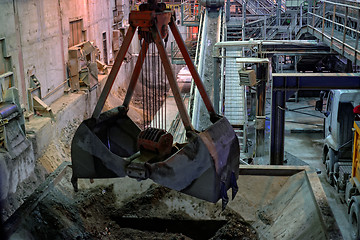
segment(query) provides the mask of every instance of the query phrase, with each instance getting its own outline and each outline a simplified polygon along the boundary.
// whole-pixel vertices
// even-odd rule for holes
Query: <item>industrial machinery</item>
[[[348,206],[349,220],[352,226],[351,233],[352,239],[360,239],[360,148],[360,122],[356,120],[353,110],[356,106],[360,105],[360,90],[332,90],[327,94],[326,103],[326,108],[323,112],[325,116],[324,127],[325,141],[324,139],[323,161],[326,166],[326,176],[329,183],[334,186],[341,195],[340,196]],[[317,110],[322,110],[323,100],[324,95],[322,95],[320,100],[316,102]]]
[[[26,138],[25,134],[25,130],[24,117],[20,107],[19,94],[16,88],[13,87],[6,90],[4,99],[0,103],[0,156],[5,153],[12,157],[16,156],[17,154],[15,150],[17,146],[23,142]]]
[[[353,154],[351,170],[351,177],[347,181],[345,192],[345,199],[348,205],[349,221],[352,227],[352,235],[353,239],[360,239],[360,193],[359,195],[360,187],[360,151],[360,122],[356,121],[354,124],[354,133]]]
[[[217,202],[221,197],[224,209],[228,201],[227,190],[232,188],[232,197],[234,198],[238,189],[236,181],[239,173],[239,144],[236,134],[227,119],[216,114],[197,71],[188,53],[175,22],[175,13],[166,8],[166,4],[155,1],[150,1],[140,6],[139,11],[131,11],[129,18],[130,25],[95,109],[91,118],[84,121],[77,130],[73,139],[71,152],[73,173],[72,179],[73,187],[77,190],[77,178],[107,178],[128,176],[139,180],[150,179],[157,183],[170,188],[210,202]],[[168,35],[168,25],[171,30],[209,113],[210,119],[213,124],[202,132],[196,131],[192,126],[180,94],[164,45]],[[154,116],[156,102],[150,102],[163,93],[164,89],[161,84],[166,75],[176,102],[177,107],[186,131],[187,143],[173,143],[173,136],[164,130],[164,125],[161,117],[150,128],[148,116]],[[132,74],[123,105],[102,113],[102,109],[135,33],[137,28],[141,46],[141,50]],[[138,78],[141,78],[143,89],[143,106],[145,123],[143,132],[127,115],[130,101],[134,91]],[[160,57],[157,62],[152,60],[157,50]],[[153,85],[153,91],[143,87]],[[152,54],[147,55],[148,49]]]
[[[205,7],[212,9],[215,9],[223,6],[224,4],[224,0],[200,0],[200,4]]]
[[[337,186],[341,191],[345,189],[347,178],[351,172],[352,144],[353,136],[352,127],[354,120],[353,108],[360,104],[360,90],[330,90],[326,97],[326,108],[323,112],[325,116],[324,123],[324,132],[323,163],[325,163],[326,169],[327,179],[330,184]],[[320,100],[317,103],[317,110],[322,110],[324,96],[322,95]]]

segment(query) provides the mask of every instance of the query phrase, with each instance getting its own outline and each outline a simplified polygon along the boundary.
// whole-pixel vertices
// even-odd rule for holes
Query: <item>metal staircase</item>
[[[240,85],[240,79],[238,71],[241,69],[242,65],[236,62],[236,58],[241,56],[241,51],[229,51],[229,49],[226,53],[225,70],[225,94],[224,111],[224,115],[228,120],[233,127],[235,131],[238,136],[240,145],[240,149],[242,153],[247,152],[247,109],[245,93],[245,87]]]

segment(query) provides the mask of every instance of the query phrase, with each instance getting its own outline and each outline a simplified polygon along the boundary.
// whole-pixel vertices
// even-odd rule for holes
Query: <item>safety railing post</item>
[[[334,39],[333,37],[334,35],[335,22],[336,14],[336,4],[334,4],[333,12],[332,25],[331,37],[330,42],[330,48],[332,48]]]
[[[315,33],[315,14],[316,4],[316,0],[314,0],[313,3],[312,7],[313,13],[312,24],[313,36]]]
[[[357,14],[357,21],[356,34],[355,51],[355,55],[354,59],[355,71],[357,68],[356,69],[357,60],[358,50],[359,38],[360,22],[360,9],[358,9]]]
[[[326,2],[323,2],[323,9],[322,24],[322,41],[324,41],[324,34],[325,20],[325,12],[326,8],[325,10],[326,6]]]
[[[343,30],[344,30],[343,36],[342,47],[342,55],[344,55],[345,49],[346,34],[347,30],[346,26],[347,26],[348,11],[348,7],[346,5],[345,17]]]

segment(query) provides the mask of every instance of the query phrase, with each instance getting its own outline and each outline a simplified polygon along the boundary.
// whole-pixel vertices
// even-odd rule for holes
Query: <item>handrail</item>
[[[326,40],[330,42],[330,47],[338,51],[342,55],[352,60],[355,66],[359,60],[360,53],[358,47],[359,47],[360,27],[360,7],[348,4],[326,0],[321,0],[315,1],[309,0],[313,4],[309,6],[307,13],[307,20],[313,19],[309,22],[307,22],[307,28],[315,34],[320,34],[323,41]],[[356,43],[350,44],[349,39],[355,40]],[[324,30],[331,28],[330,32]]]
[[[336,4],[338,6],[347,7],[355,9],[360,10],[360,7],[355,6],[341,3],[331,1],[327,0],[318,0],[318,2],[323,2],[332,4]]]

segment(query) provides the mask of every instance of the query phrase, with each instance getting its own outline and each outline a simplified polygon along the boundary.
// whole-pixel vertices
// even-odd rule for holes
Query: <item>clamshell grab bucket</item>
[[[144,179],[150,178],[156,183],[207,201],[216,202],[221,198],[227,200],[226,191],[232,186],[234,196],[237,190],[236,181],[238,176],[239,160],[239,146],[238,139],[226,118],[221,118],[203,132],[198,133],[192,132],[187,144],[174,144],[170,154],[159,160],[156,154],[145,157],[141,155],[137,145],[140,130],[134,122],[119,108],[115,108],[107,112],[101,114],[97,123],[92,119],[85,120],[78,128],[73,139],[71,149],[73,173],[72,183],[77,190],[77,178],[108,178],[129,176]]]
[[[234,197],[238,189],[236,182],[238,176],[239,158],[240,152],[238,139],[232,127],[225,117],[220,116],[216,113],[206,92],[204,86],[187,50],[175,23],[175,13],[167,8],[165,4],[151,1],[140,6],[140,11],[131,11],[129,18],[130,25],[91,118],[83,122],[77,130],[73,139],[71,153],[73,168],[72,184],[77,191],[77,178],[100,178],[123,177],[127,176],[141,180],[150,179],[157,183],[170,188],[210,202],[217,202],[221,197],[224,209],[228,201],[227,190],[232,187],[232,196]],[[162,129],[145,126],[143,132],[127,115],[129,106],[149,45],[156,46],[167,79],[172,91],[181,119],[186,131],[187,142],[183,144],[173,143],[173,136]],[[199,133],[193,127],[181,96],[164,44],[163,39],[167,37],[169,26],[208,111],[210,119],[213,124],[205,130]],[[142,41],[140,52],[133,71],[123,105],[103,113],[101,111],[109,94],[128,49],[137,28],[139,37]],[[144,107],[149,104],[143,100]],[[145,78],[145,82],[150,80]]]

